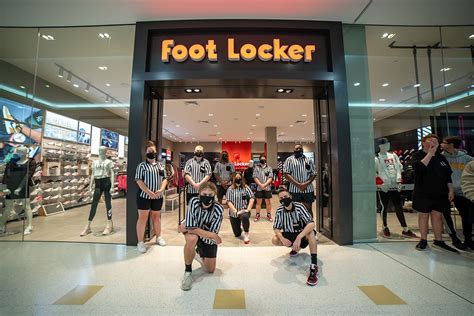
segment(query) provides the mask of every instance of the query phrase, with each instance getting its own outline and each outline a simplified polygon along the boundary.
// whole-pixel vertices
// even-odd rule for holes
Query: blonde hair
[[[217,193],[217,188],[215,184],[209,181],[200,185],[199,188],[198,192],[199,194],[203,191],[207,189],[209,189],[214,192],[215,196]]]

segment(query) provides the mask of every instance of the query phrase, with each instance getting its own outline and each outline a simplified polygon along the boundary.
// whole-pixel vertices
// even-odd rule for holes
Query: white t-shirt
[[[391,185],[399,183],[401,180],[401,175],[402,165],[399,160],[398,156],[396,154],[387,152],[386,154],[379,153],[375,159],[376,172],[379,177],[383,180],[385,185]]]
[[[114,162],[108,159],[101,161],[99,158],[98,160],[94,160],[92,166],[92,170],[94,178],[97,179],[106,178],[111,176],[111,170],[112,170],[114,166]]]

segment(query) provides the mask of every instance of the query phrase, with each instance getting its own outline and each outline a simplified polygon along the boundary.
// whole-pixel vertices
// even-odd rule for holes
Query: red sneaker
[[[310,268],[310,272],[306,283],[310,286],[314,286],[318,284],[319,267],[316,265]]]
[[[406,231],[407,232],[403,231],[402,232],[402,236],[409,238],[418,238],[418,236],[410,230]]]
[[[267,213],[267,217],[268,221],[272,222],[273,220],[271,214],[272,213]]]
[[[255,217],[254,222],[258,222],[260,219],[260,215],[258,212]]]
[[[386,238],[390,238],[391,236],[391,235],[390,231],[388,227],[385,227],[383,230],[383,236]]]
[[[294,257],[298,255],[298,252],[297,252],[293,250],[291,250],[289,254],[290,257]]]

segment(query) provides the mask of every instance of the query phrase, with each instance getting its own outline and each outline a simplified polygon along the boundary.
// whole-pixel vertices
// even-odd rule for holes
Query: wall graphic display
[[[106,147],[118,151],[119,134],[102,128],[101,133],[101,145]]]
[[[124,158],[125,154],[125,137],[121,135],[119,135],[119,141],[118,154],[119,158]]]
[[[50,124],[58,126],[62,128],[64,128],[77,131],[78,127],[78,121],[59,114],[48,111],[46,113],[46,124]]]
[[[79,126],[78,135],[77,141],[80,143],[90,145],[91,141],[91,125],[84,122],[79,122]]]
[[[91,154],[96,155],[100,154],[99,153],[99,149],[101,142],[101,129],[93,126],[92,128],[91,141]]]
[[[46,110],[46,118],[45,123],[44,137],[67,141],[72,142],[77,142],[77,137],[78,121]]]
[[[251,148],[252,142],[226,142],[222,144],[222,151],[227,151],[229,155],[229,161],[235,165],[236,170],[243,170],[247,168],[249,161],[251,157]]]

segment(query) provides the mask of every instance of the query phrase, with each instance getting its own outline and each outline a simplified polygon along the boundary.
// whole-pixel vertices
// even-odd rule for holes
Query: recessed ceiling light
[[[46,83],[45,87],[48,88],[51,86],[47,84]]]
[[[175,127],[179,128],[181,126],[179,125],[175,125]]]
[[[79,87],[79,85],[75,83],[72,85],[77,88]]]
[[[379,100],[380,102],[384,102],[387,100],[383,98],[380,98]]]
[[[443,85],[445,86],[443,87],[448,87],[452,85],[452,83],[447,83]]]
[[[20,87],[21,89],[25,89],[25,86],[21,85]]]
[[[322,118],[326,118],[328,116],[324,114],[323,113]]]
[[[64,76],[64,69],[63,68],[59,68],[58,77],[63,78]]]
[[[445,72],[451,70],[451,68],[449,67],[444,68],[440,69],[441,72]]]
[[[185,135],[189,135],[189,132],[186,132]]]
[[[47,35],[43,34],[42,37],[44,39],[49,41],[54,40],[56,39],[52,36],[50,35]]]
[[[256,125],[254,124],[251,125],[252,127],[256,127]]]
[[[101,70],[108,70],[108,67],[106,66],[99,66],[98,68]]]
[[[474,39],[474,34],[472,34],[467,38],[471,39]]]
[[[315,135],[314,131],[313,133],[312,131],[312,135]]]
[[[193,91],[196,93],[200,93],[202,91],[199,89],[194,89]]]
[[[393,38],[396,34],[392,33],[388,35],[387,38],[389,39]]]
[[[259,117],[262,115],[257,113],[256,116]]]
[[[277,89],[278,94],[279,93],[283,93],[285,90],[282,88],[278,88],[280,89]]]
[[[214,124],[213,127],[218,127],[218,125],[216,124]]]
[[[293,92],[295,90],[293,89],[285,89],[285,93],[287,93],[288,94]]]
[[[471,105],[466,105],[465,108],[467,108],[471,107]]]
[[[381,37],[382,38],[387,38],[389,34],[388,33],[384,33]]]
[[[190,93],[194,92],[193,91],[192,89],[185,89],[185,92]]]
[[[106,83],[106,86],[109,87],[112,85],[110,83]]]
[[[415,87],[416,88],[421,86],[421,84],[417,83],[419,84],[416,84],[412,87]]]
[[[303,114],[300,116],[304,117],[307,117],[307,114]]]
[[[389,83],[386,83],[382,84],[382,87],[385,87],[389,86]]]
[[[377,118],[373,118],[373,121],[377,120],[375,119]]]
[[[66,80],[67,82],[71,82],[72,78],[72,74],[69,72]]]
[[[213,117],[214,114],[210,113],[208,115],[209,117]]]
[[[360,83],[358,82],[354,83],[353,85],[357,87],[358,86],[360,86]]]
[[[193,137],[192,140],[195,140],[195,137]]]
[[[289,125],[290,128],[291,126],[291,128],[295,126],[293,125]]]
[[[111,36],[107,33],[100,33],[98,34],[99,38],[104,39],[111,39]]]
[[[167,117],[167,114],[163,114],[163,117]]]

